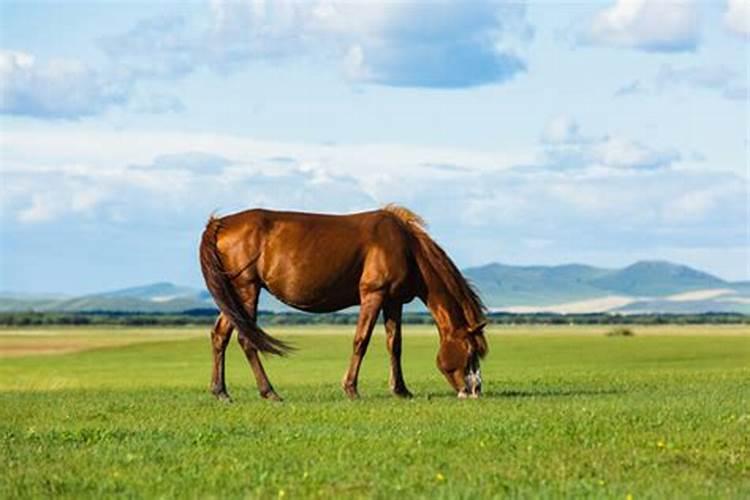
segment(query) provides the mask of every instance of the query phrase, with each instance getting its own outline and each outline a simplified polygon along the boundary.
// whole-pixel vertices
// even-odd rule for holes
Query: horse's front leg
[[[402,303],[386,302],[383,308],[386,336],[386,342],[390,357],[390,376],[389,381],[392,392],[399,397],[411,398],[412,395],[406,386],[403,376],[401,361],[402,343]]]
[[[383,303],[384,294],[380,291],[362,293],[360,311],[355,335],[353,343],[353,352],[348,370],[346,373],[342,382],[342,387],[350,399],[355,399],[359,397],[357,389],[358,377],[362,361],[366,353],[374,326]]]

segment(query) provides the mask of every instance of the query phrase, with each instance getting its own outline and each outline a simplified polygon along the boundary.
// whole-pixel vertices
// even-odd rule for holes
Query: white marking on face
[[[481,369],[478,367],[474,374],[475,388],[479,390],[481,390],[482,384]]]
[[[481,371],[479,367],[475,370],[471,370],[466,374],[465,379],[465,384],[471,395],[478,396],[481,391],[482,385]]]

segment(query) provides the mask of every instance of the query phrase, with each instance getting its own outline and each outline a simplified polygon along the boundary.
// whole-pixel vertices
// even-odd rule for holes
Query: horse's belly
[[[307,287],[303,285],[293,287],[266,283],[266,289],[278,299],[287,305],[303,311],[316,313],[333,312],[354,306],[359,304],[359,296],[357,287],[322,287],[318,285]]]

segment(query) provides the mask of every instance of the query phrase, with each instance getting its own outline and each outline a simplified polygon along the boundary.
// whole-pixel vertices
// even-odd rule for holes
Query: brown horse
[[[383,311],[391,364],[390,385],[396,396],[410,397],[401,369],[401,307],[418,296],[431,311],[440,335],[440,347],[437,357],[438,367],[460,398],[478,397],[481,391],[479,360],[488,350],[483,330],[486,323],[483,303],[447,255],[427,234],[423,220],[406,208],[388,204],[384,209],[348,215],[330,215],[262,210],[250,210],[220,218],[211,218],[203,234],[200,249],[200,261],[206,284],[221,311],[212,332],[213,366],[211,391],[220,399],[229,399],[224,378],[224,353],[234,328],[255,376],[261,398],[280,399],[270,384],[257,352],[284,355],[289,349],[288,345],[264,332],[256,322],[258,298],[261,289],[265,289],[286,304],[301,310],[316,313],[336,311],[356,305],[360,306],[351,361],[342,383],[344,391],[351,398],[358,397],[357,387],[358,373],[379,313]]]

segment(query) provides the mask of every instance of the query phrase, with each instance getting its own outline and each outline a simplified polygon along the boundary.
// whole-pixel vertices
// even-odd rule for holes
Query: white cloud
[[[606,135],[598,136],[583,134],[577,121],[567,116],[560,116],[552,119],[547,123],[541,138],[544,148],[542,161],[548,168],[562,170],[603,169],[604,175],[613,175],[612,169],[623,170],[642,170],[666,168],[681,159],[680,153],[672,150],[654,148],[626,138]]]
[[[372,78],[370,72],[365,63],[363,48],[358,44],[353,44],[349,49],[345,57],[344,64],[345,73],[349,79],[356,81],[366,81]]]
[[[746,38],[750,37],[750,1],[746,0],[728,0],[727,7],[724,17],[725,23],[730,30]]]
[[[55,207],[50,198],[37,193],[31,195],[30,205],[18,211],[18,220],[27,223],[40,222],[52,219],[59,213],[59,209]]]
[[[676,67],[670,64],[663,64],[648,85],[639,80],[635,80],[618,89],[615,93],[615,97],[620,97],[638,94],[673,92],[677,89],[684,88],[692,92],[696,89],[718,93],[723,99],[744,101],[748,95],[748,83],[743,71],[723,65],[716,65],[688,66]]]
[[[674,198],[667,200],[663,207],[662,212],[664,219],[671,222],[689,220],[701,220],[713,210],[726,198],[729,193],[733,193],[736,196],[742,194],[742,187],[738,185],[729,185],[721,183],[700,189],[696,189],[680,194]]]
[[[4,180],[6,185],[0,203],[4,211],[14,211],[18,221],[25,224],[34,224],[57,221],[71,215],[86,218],[91,218],[98,206],[112,196],[116,189],[115,185],[104,177],[66,174],[51,168],[49,172],[26,174],[3,172]]]
[[[694,245],[712,243],[721,246],[723,238],[736,244],[744,239],[744,190],[740,179],[731,175],[716,175],[704,172],[665,170],[640,170],[602,175],[595,170],[562,173],[548,170],[531,175],[519,173],[497,175],[491,179],[484,179],[487,188],[481,197],[470,197],[475,221],[484,226],[493,225],[525,231],[527,236],[559,241],[574,238],[586,239],[596,246],[609,246],[602,239],[610,239],[611,244],[625,247],[644,245],[648,240]],[[630,234],[641,241],[627,241]]]
[[[580,135],[579,124],[574,120],[567,116],[559,116],[550,120],[545,127],[542,136],[542,141],[553,144],[562,144],[579,142],[583,139]]]
[[[216,0],[211,3],[212,20],[204,26],[183,18],[152,19],[140,23],[127,33],[106,39],[104,46],[111,58],[120,61],[138,75],[150,77],[179,77],[204,66],[222,71],[244,67],[249,61],[305,57],[343,67],[345,75],[354,81],[394,86],[456,88],[502,82],[526,70],[520,51],[531,35],[523,5],[499,0],[370,2],[360,3],[338,0],[321,0],[310,2],[275,0],[224,1]]]
[[[591,25],[590,38],[592,42],[608,45],[627,47],[659,52],[690,51],[696,49],[699,39],[697,6],[693,0],[617,0],[614,5],[604,9],[597,14]]]
[[[211,50],[203,36],[197,36],[195,27],[185,17],[177,16],[151,18],[138,22],[127,32],[106,37],[100,41],[100,45],[111,61],[130,78],[171,78],[185,76],[203,64],[207,53]]]
[[[185,105],[178,97],[165,94],[156,93],[138,97],[132,100],[132,109],[139,113],[159,114],[170,113],[180,113],[185,111]]]
[[[2,194],[2,212],[24,223],[44,222],[72,215],[83,215],[106,220],[116,214],[119,220],[138,214],[149,205],[172,213],[172,217],[204,217],[217,207],[229,211],[259,204],[290,208],[314,208],[321,204],[328,209],[342,211],[372,207],[399,199],[411,199],[415,188],[426,178],[441,182],[504,168],[530,160],[530,156],[386,145],[329,146],[312,144],[263,142],[239,137],[202,134],[137,133],[100,133],[87,131],[49,134],[10,132],[3,134],[0,144],[3,158],[2,173],[5,183]],[[445,168],[445,165],[468,165],[464,168]],[[318,192],[328,193],[325,199],[319,197]]]
[[[30,54],[8,51],[0,52],[0,113],[49,118],[73,119],[102,113],[112,106],[124,104],[131,98],[136,82],[146,79],[177,79],[206,67],[222,73],[243,68],[254,61],[308,58],[341,69],[351,81],[391,86],[446,88],[461,88],[503,82],[526,70],[521,51],[531,35],[523,5],[499,0],[372,2],[357,4],[341,0],[320,0],[313,2],[282,0],[215,1],[206,18],[176,15],[143,20],[123,34],[106,37],[99,44],[108,58],[107,64],[97,69],[77,61],[56,59],[41,64]],[[139,96],[131,109],[138,112],[159,113],[182,111],[182,103],[171,95]]]
[[[644,92],[645,90],[640,80],[632,80],[619,88],[614,92],[614,97],[620,97],[639,94]]]
[[[631,169],[655,169],[669,166],[681,158],[677,151],[663,150],[657,150],[637,142],[622,138],[614,137],[608,137],[591,146],[592,159],[602,165],[609,167]]]
[[[2,50],[0,54],[0,113],[37,116],[51,118],[75,118],[100,113],[111,105],[125,103],[129,92],[129,83],[106,78],[78,61],[57,59],[40,64],[32,54]]]
[[[646,146],[636,142],[607,136],[563,146],[572,149],[572,159],[545,153],[542,166],[535,166],[534,153],[506,156],[493,153],[371,144],[333,146],[255,141],[240,137],[197,134],[139,133],[33,134],[10,132],[2,136],[3,178],[2,214],[23,223],[47,222],[71,216],[102,221],[135,222],[157,210],[174,223],[200,220],[217,207],[224,213],[258,205],[281,208],[333,211],[361,210],[393,201],[413,206],[435,219],[482,227],[539,225],[540,234],[529,234],[525,237],[549,239],[560,231],[558,223],[601,225],[614,221],[647,229],[657,221],[678,226],[734,213],[743,200],[736,181],[712,174],[663,167],[679,164],[679,154]],[[78,158],[76,162],[64,161],[69,154]]]
[[[670,65],[662,65],[656,78],[658,85],[688,84],[693,86],[714,89],[720,89],[724,88],[735,80],[739,80],[740,76],[737,71],[721,65],[707,66],[692,66],[677,68]]]

